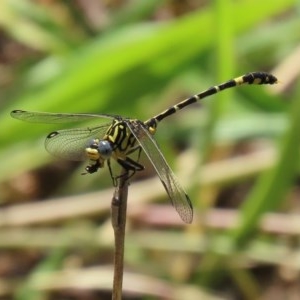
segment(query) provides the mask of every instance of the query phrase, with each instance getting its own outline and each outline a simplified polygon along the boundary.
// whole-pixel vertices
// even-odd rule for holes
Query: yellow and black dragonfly
[[[131,176],[136,172],[144,169],[143,165],[128,156],[134,152],[143,150],[152,164],[156,171],[172,203],[182,220],[187,223],[191,223],[193,219],[193,212],[192,203],[166,161],[153,136],[156,131],[158,123],[167,117],[175,113],[183,108],[204,98],[212,95],[229,88],[244,84],[272,84],[277,83],[277,78],[270,74],[263,72],[252,72],[212,87],[198,94],[186,99],[144,122],[136,119],[126,118],[117,115],[99,114],[34,112],[19,110],[15,110],[10,113],[12,117],[20,120],[37,123],[65,123],[81,121],[99,120],[99,125],[94,127],[70,129],[61,130],[52,132],[46,137],[45,143],[45,147],[48,152],[63,159],[78,161],[90,160],[90,164],[85,169],[86,173],[95,173],[99,168],[103,168],[106,161],[114,184],[116,184],[117,177],[113,176],[110,164],[110,158],[116,160],[122,167],[131,172]]]

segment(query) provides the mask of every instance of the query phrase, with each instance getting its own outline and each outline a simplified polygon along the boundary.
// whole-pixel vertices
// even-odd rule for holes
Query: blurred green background
[[[58,1],[50,0],[2,0],[0,4],[0,169],[0,299],[110,299],[112,272],[113,235],[110,223],[110,202],[113,192],[108,170],[104,169],[95,174],[82,176],[86,162],[81,164],[60,160],[49,155],[44,148],[43,141],[50,131],[66,128],[65,124],[37,124],[21,122],[9,117],[12,109],[52,112],[77,112],[114,114],[145,120],[182,100],[211,86],[251,71],[267,71],[277,76],[281,82],[275,86],[244,86],[231,89],[189,107],[159,124],[156,138],[166,158],[192,199],[196,218],[192,225],[183,224],[172,207],[162,186],[146,158],[141,159],[147,170],[136,175],[130,187],[125,255],[124,299],[300,299],[299,278],[299,173],[300,91],[297,84],[300,70],[300,39],[299,1],[291,0],[264,1],[250,0],[218,0],[214,1],[180,0],[159,1],[117,0]],[[84,127],[88,124],[71,124],[67,127]]]

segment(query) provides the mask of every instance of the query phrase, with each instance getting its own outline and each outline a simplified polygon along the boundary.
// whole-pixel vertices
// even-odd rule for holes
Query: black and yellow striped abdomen
[[[173,114],[187,106],[196,102],[202,99],[217,93],[226,89],[245,84],[253,85],[252,84],[258,85],[267,84],[274,84],[278,82],[277,78],[273,75],[265,72],[252,72],[235,78],[218,85],[213,86],[202,92],[184,100],[173,106],[167,109],[161,113],[153,117],[145,122],[148,126],[151,133],[151,129],[155,130],[158,123],[167,117]]]

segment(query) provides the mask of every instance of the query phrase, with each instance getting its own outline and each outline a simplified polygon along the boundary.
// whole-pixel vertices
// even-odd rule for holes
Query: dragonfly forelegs
[[[117,159],[117,161],[124,169],[128,171],[127,180],[131,178],[136,172],[136,171],[140,171],[144,170],[144,166],[129,157],[124,158],[126,159]],[[125,175],[113,176],[112,173],[110,165],[111,164],[108,164],[110,171],[111,176],[113,181],[114,186],[118,185],[117,184],[117,180],[123,176]],[[140,157],[140,152],[139,155]]]
[[[103,163],[102,165],[99,160],[96,160],[94,164],[91,164],[85,167],[85,169],[86,173],[82,173],[82,175],[90,174],[94,173],[98,171],[98,169],[103,167]]]

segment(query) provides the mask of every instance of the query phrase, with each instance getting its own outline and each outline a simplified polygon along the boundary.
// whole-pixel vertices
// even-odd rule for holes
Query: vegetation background
[[[147,160],[143,159],[146,170],[136,175],[130,187],[125,256],[124,299],[300,299],[299,196],[300,91],[297,84],[300,70],[300,35],[299,0],[260,1],[256,0],[229,1],[173,0],[166,1],[110,0],[103,1],[1,0],[0,5],[0,169],[0,299],[111,299],[113,238],[109,212],[113,190],[107,169],[92,175],[81,176],[86,162],[80,164],[52,158],[44,149],[43,140],[49,132],[64,128],[63,124],[31,124],[12,119],[9,114],[12,109],[55,112],[83,112],[117,114],[145,120],[189,96],[218,83],[251,71],[269,71],[278,77],[281,83],[276,86],[243,86],[220,93],[165,120],[159,126],[156,138],[165,156],[189,194],[194,206],[195,219],[192,225],[183,224],[172,207],[162,186]],[[69,127],[88,126],[84,124],[70,124]]]

